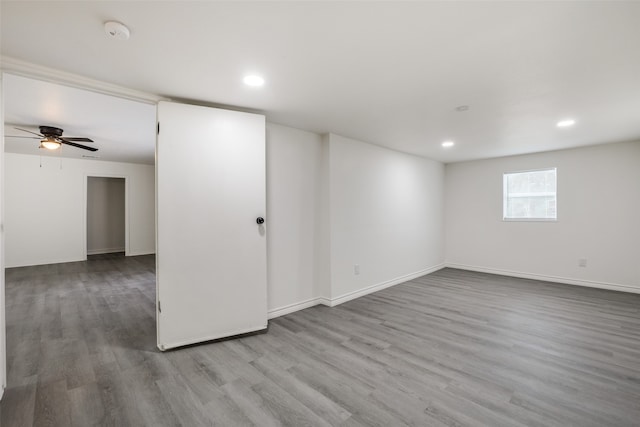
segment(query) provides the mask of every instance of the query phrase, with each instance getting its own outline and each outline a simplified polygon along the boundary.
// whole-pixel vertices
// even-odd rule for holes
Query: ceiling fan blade
[[[16,127],[15,128],[15,129],[30,133],[38,136],[39,137],[44,138],[44,135],[39,134],[28,130]]]
[[[60,138],[61,143],[79,148],[91,151],[98,151],[98,149],[93,147],[90,147],[72,142],[68,141],[63,138]]]
[[[5,138],[20,138],[37,139],[41,139],[41,137],[27,136],[8,135],[5,135]]]
[[[82,137],[62,137],[60,138],[67,141],[86,142],[94,142],[94,141],[88,138]]]

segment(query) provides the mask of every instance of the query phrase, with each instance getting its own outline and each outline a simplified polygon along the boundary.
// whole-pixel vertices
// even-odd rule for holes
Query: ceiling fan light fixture
[[[54,137],[48,136],[43,139],[42,139],[40,144],[40,148],[44,148],[49,150],[53,150],[57,149],[61,147],[61,142]]]

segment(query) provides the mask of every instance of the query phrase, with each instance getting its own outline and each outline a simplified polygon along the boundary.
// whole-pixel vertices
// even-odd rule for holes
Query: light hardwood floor
[[[9,269],[6,274],[8,361],[8,388],[0,405],[1,427],[41,425],[70,426],[234,426],[239,425],[342,426],[635,426],[640,425],[640,295],[628,294],[446,269],[333,308],[318,306],[270,321],[268,333],[160,353],[155,346],[155,310],[154,257],[100,256],[87,262]]]

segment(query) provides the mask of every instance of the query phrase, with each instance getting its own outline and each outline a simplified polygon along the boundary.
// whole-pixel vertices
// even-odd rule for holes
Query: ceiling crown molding
[[[160,101],[165,101],[170,99],[161,96],[140,91],[105,82],[39,65],[3,55],[0,58],[0,70],[7,73],[36,79],[100,93],[149,104],[155,104]]]

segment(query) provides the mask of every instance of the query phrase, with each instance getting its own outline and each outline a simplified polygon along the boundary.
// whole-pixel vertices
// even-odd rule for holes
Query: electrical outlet
[[[360,266],[357,264],[355,264],[353,270],[354,268],[354,275],[359,275],[360,273]]]
[[[581,267],[587,267],[587,260],[586,258],[582,258],[578,260],[578,266]]]

